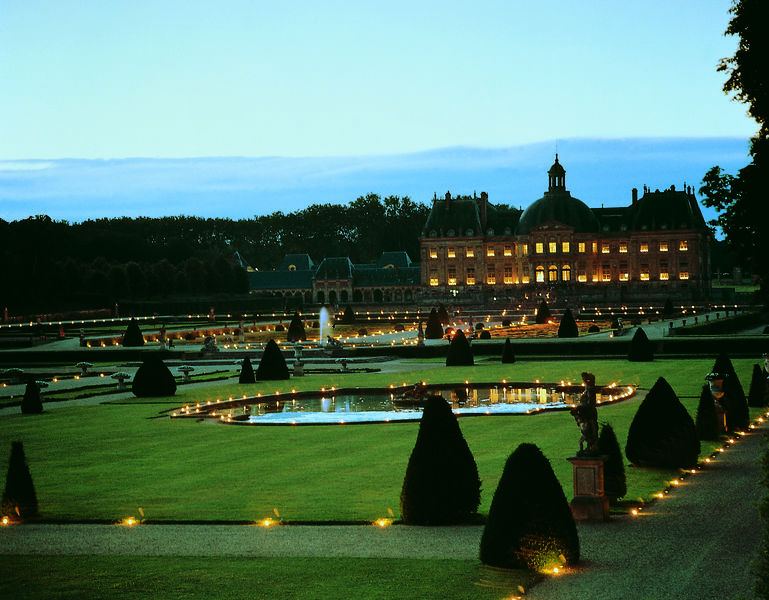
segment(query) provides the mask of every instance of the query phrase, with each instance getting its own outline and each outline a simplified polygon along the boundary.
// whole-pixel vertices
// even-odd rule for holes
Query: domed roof
[[[600,225],[596,216],[586,204],[572,196],[565,188],[565,170],[560,164],[556,155],[555,162],[548,172],[549,178],[549,188],[543,197],[533,203],[523,212],[516,229],[516,235],[526,235],[534,228],[551,221],[557,222],[574,228],[577,233],[590,233],[599,231]]]

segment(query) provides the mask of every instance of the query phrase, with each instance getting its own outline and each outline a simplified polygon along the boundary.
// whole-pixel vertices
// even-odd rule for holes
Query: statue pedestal
[[[298,360],[294,362],[293,369],[293,376],[296,377],[302,377],[304,374],[303,363]]]
[[[603,466],[608,457],[607,455],[596,455],[594,456],[576,456],[566,459],[573,464],[573,479],[574,497],[570,503],[573,516],[578,521],[605,521],[609,519],[609,500],[604,494],[604,485]]]

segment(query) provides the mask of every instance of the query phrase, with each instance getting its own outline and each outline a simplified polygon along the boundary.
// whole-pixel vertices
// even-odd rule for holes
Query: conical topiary
[[[502,364],[513,364],[516,360],[510,338],[507,338],[504,345],[501,360]]]
[[[751,379],[748,397],[748,405],[751,407],[762,407],[766,406],[766,391],[767,381],[766,374],[758,364],[754,364]]]
[[[642,466],[668,467],[689,469],[696,466],[701,447],[695,424],[688,412],[665,379],[660,377],[639,406],[629,429],[625,453],[631,463]]]
[[[567,308],[562,316],[558,331],[558,338],[574,338],[579,337],[579,331],[575,320],[570,309]]]
[[[416,441],[409,460],[400,497],[402,521],[408,525],[443,525],[459,523],[466,520],[476,512],[480,503],[481,485],[475,460],[463,436],[456,417],[453,413],[449,404],[440,395],[427,398]]]
[[[449,324],[450,318],[448,312],[446,308],[443,304],[440,304],[439,309],[438,307],[437,315],[441,325],[445,326]]]
[[[539,571],[563,564],[574,565],[579,561],[580,551],[578,532],[569,504],[548,460],[536,445],[523,442],[508,458],[493,498],[480,543],[480,559],[484,564],[500,568]]]
[[[437,311],[433,308],[431,311],[426,323],[424,335],[425,339],[442,339],[444,334],[442,326],[438,317]]]
[[[259,381],[272,380],[286,380],[290,378],[289,370],[284,357],[277,343],[271,338],[266,346],[255,375],[255,379]]]
[[[0,503],[0,508],[3,516],[27,518],[38,516],[38,504],[35,490],[31,475],[26,460],[22,441],[13,441],[12,445],[5,485]]]
[[[543,299],[537,311],[535,322],[537,324],[544,324],[548,322],[551,318],[551,314],[548,306],[546,301]]]
[[[27,382],[21,405],[21,414],[39,414],[43,412],[43,405],[39,387],[34,377],[30,377]]]
[[[306,334],[304,324],[298,312],[295,312],[289,325],[287,332],[287,341],[289,342],[306,341]]]
[[[125,347],[135,347],[142,346],[145,342],[137,321],[133,317],[129,322],[124,333],[122,344]]]
[[[470,345],[461,329],[457,329],[450,343],[446,358],[446,366],[474,366],[474,358]]]
[[[626,476],[623,458],[620,446],[617,440],[616,435],[611,425],[607,423],[602,425],[599,436],[598,444],[599,446],[599,453],[608,457],[604,464],[604,493],[611,503],[615,503],[627,494]]]
[[[256,382],[253,367],[250,358],[246,355],[242,363],[241,371],[239,375],[239,384],[251,384]]]
[[[354,324],[356,321],[356,316],[354,311],[349,304],[345,307],[341,321],[344,324]]]
[[[654,357],[653,347],[648,337],[642,328],[638,326],[630,344],[628,354],[628,360],[632,362],[646,362],[653,361]]]
[[[675,315],[675,309],[671,299],[667,298],[663,308],[662,314],[667,317],[671,317]]]
[[[176,391],[177,385],[173,375],[160,358],[156,356],[150,355],[145,357],[142,364],[137,371],[133,379],[131,386],[132,393],[137,397],[164,397],[174,395]]]
[[[695,423],[698,436],[700,440],[718,440],[722,426],[719,422],[715,402],[709,384],[704,384],[702,390],[698,405]]]
[[[746,396],[737,374],[727,353],[723,352],[717,358],[711,372],[728,375],[723,380],[723,395],[720,402],[726,413],[726,426],[729,431],[746,431],[750,424],[750,415]]]

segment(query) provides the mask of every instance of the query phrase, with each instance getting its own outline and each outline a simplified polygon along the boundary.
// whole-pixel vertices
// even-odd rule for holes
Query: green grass
[[[505,578],[486,571],[477,560],[419,560],[407,559],[188,557],[58,556],[4,556],[0,564],[0,597],[18,600],[56,600],[88,598],[134,599],[159,598],[208,598],[286,600],[313,600],[386,599],[417,600],[450,598],[454,600],[501,600],[517,593],[518,584],[527,589],[536,576],[519,572]]]

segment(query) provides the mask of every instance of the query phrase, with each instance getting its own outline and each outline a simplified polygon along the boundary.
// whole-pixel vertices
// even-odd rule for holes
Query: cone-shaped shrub
[[[31,475],[28,468],[22,442],[15,440],[12,444],[7,474],[0,507],[4,516],[27,518],[38,516],[38,504],[35,490]]]
[[[631,463],[641,466],[684,468],[688,469],[696,466],[700,450],[700,444],[695,423],[666,380],[660,377],[646,396],[637,410],[629,429],[625,453]]]
[[[295,312],[289,325],[287,332],[287,341],[289,342],[306,341],[306,334],[304,324],[298,312]]]
[[[251,384],[256,382],[253,367],[250,359],[247,355],[243,361],[240,374],[239,375],[239,384]]]
[[[349,304],[344,308],[343,316],[341,322],[344,324],[354,324],[356,321],[356,316],[354,311]]]
[[[443,326],[448,325],[450,318],[448,312],[446,308],[443,304],[440,304],[437,313],[438,318],[440,322]]]
[[[558,338],[574,338],[579,337],[579,331],[575,320],[570,309],[567,308],[562,316],[558,331]]]
[[[135,374],[131,387],[132,393],[137,397],[164,397],[174,395],[176,391],[177,385],[173,375],[160,358],[156,356],[149,355],[145,357],[142,364]]]
[[[480,543],[480,559],[484,564],[500,568],[539,571],[557,565],[567,564],[572,565],[579,561],[580,549],[577,529],[569,504],[548,460],[535,444],[523,443],[508,458],[493,498]]]
[[[766,400],[767,379],[766,374],[758,364],[754,364],[752,374],[748,397],[748,405],[751,407],[761,407],[766,406]]]
[[[719,400],[726,413],[726,425],[728,430],[733,431],[737,430],[744,431],[748,429],[750,424],[750,418],[747,400],[742,386],[728,354],[724,352],[717,357],[713,367],[713,372],[729,375],[723,381],[723,388],[724,396]]]
[[[465,335],[461,329],[457,329],[450,343],[446,358],[446,366],[474,366],[474,359],[471,347]]]
[[[482,330],[479,335],[479,339],[484,340],[490,340],[491,338],[491,334],[489,330]]]
[[[639,327],[634,334],[629,347],[628,356],[628,360],[632,362],[646,362],[653,361],[654,357],[653,348],[652,344],[643,329]]]
[[[408,525],[444,525],[462,522],[476,512],[480,503],[481,485],[475,460],[463,436],[456,418],[446,400],[439,396],[431,396],[426,402],[416,441],[409,460],[400,497],[402,521]]]
[[[720,434],[721,426],[718,420],[718,415],[712,393],[708,384],[704,384],[702,390],[698,405],[695,423],[699,440],[718,440]]]
[[[545,300],[542,300],[536,315],[535,324],[546,324],[551,317],[551,314],[548,306]]]
[[[669,297],[664,304],[662,315],[669,317],[674,315],[675,313],[675,309],[673,305],[672,301]]]
[[[505,342],[502,354],[501,361],[504,364],[510,364],[514,363],[516,359],[514,354],[513,349],[510,339],[511,338],[507,338]]]
[[[599,453],[608,457],[604,464],[604,493],[611,503],[615,503],[627,493],[626,475],[622,453],[614,431],[611,425],[607,423],[602,425],[599,436],[598,444],[599,446]]]
[[[284,357],[277,343],[271,338],[266,346],[255,375],[256,380],[260,381],[271,380],[286,380],[290,378],[289,370]]]
[[[124,333],[122,345],[125,347],[135,347],[142,346],[145,342],[137,321],[132,317]]]
[[[43,412],[43,405],[39,387],[33,377],[30,377],[26,385],[24,394],[21,405],[21,412],[24,414],[39,414]]]
[[[438,317],[437,311],[433,308],[431,311],[426,323],[424,335],[425,335],[425,339],[442,339],[444,334],[442,326]]]

